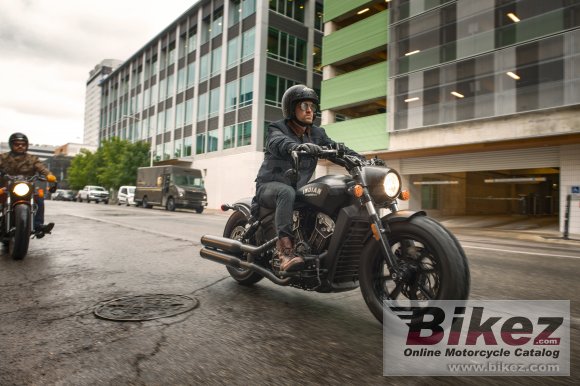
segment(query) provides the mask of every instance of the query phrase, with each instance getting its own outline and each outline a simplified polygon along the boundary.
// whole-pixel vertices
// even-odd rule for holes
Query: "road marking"
[[[468,248],[486,250],[501,252],[506,252],[522,254],[542,256],[556,257],[565,258],[580,259],[580,256],[564,255],[560,255],[547,253],[529,252],[520,251],[504,249],[497,249],[493,248],[483,247],[470,246],[462,244],[463,248]]]

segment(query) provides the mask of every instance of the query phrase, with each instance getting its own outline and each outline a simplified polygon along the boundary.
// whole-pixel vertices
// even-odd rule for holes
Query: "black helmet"
[[[306,100],[310,100],[317,105],[319,104],[319,98],[314,90],[304,85],[296,85],[287,89],[284,94],[281,101],[284,119],[295,119],[295,110],[297,103]]]
[[[25,153],[28,149],[28,146],[29,142],[27,137],[25,134],[18,132],[12,134],[9,138],[9,142],[10,150],[14,152],[13,146],[13,142],[18,141],[24,141],[26,144]]]

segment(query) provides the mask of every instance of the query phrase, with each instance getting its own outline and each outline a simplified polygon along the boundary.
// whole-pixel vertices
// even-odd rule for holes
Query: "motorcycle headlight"
[[[386,195],[390,198],[393,199],[397,197],[400,191],[401,186],[401,182],[399,176],[395,173],[391,171],[385,177],[383,185],[385,190]]]
[[[18,183],[13,187],[12,191],[15,195],[20,196],[25,196],[29,194],[30,190],[30,186],[24,183]]]

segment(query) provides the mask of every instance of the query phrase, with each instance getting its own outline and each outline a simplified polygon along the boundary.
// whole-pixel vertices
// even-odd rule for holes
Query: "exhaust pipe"
[[[275,238],[258,247],[242,243],[240,241],[228,238],[210,235],[203,235],[200,242],[205,246],[210,248],[217,249],[237,255],[241,255],[243,253],[248,253],[252,255],[257,255],[274,246],[278,238]]]
[[[267,278],[278,285],[288,285],[291,278],[280,279],[271,272],[258,265],[244,261],[234,256],[216,250],[205,248],[201,248],[200,253],[201,257],[233,268],[242,268],[251,270]],[[229,240],[234,241],[236,240],[226,239]]]

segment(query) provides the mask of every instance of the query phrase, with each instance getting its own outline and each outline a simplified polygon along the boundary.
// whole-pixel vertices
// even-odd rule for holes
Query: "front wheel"
[[[405,299],[414,300],[466,300],[469,293],[470,277],[467,259],[463,250],[457,241],[441,224],[425,216],[416,216],[404,221],[390,223],[389,244],[402,269],[403,279],[394,280],[386,264],[386,260],[377,243],[373,238],[364,248],[359,269],[359,276],[361,291],[367,305],[375,317],[382,323],[383,319],[383,300]]]
[[[166,204],[166,210],[171,211],[175,211],[176,207],[175,202],[173,198],[174,197],[169,197]]]
[[[241,212],[236,210],[230,217],[224,229],[224,237],[240,240],[245,228],[246,223],[247,225],[247,217]],[[261,275],[248,269],[230,267],[226,266],[227,269],[230,274],[239,284],[249,286],[255,284],[263,278]]]
[[[16,205],[14,208],[14,232],[10,238],[8,250],[11,257],[15,260],[22,260],[26,255],[28,250],[31,231],[30,227],[31,225],[31,208],[27,205]]]
[[[203,207],[199,207],[194,210],[199,214],[201,214],[203,212],[204,208]]]

